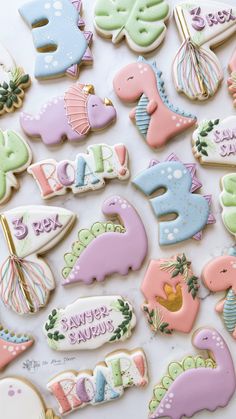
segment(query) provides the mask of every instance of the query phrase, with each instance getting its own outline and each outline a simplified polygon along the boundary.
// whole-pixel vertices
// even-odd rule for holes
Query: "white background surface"
[[[86,419],[96,416],[96,419],[113,419],[134,417],[138,419],[148,418],[148,403],[152,395],[153,386],[165,373],[169,362],[182,359],[187,354],[197,354],[191,344],[191,336],[175,333],[171,337],[160,335],[154,336],[148,327],[140,308],[143,298],[140,291],[140,286],[150,258],[168,257],[178,252],[185,252],[188,258],[192,260],[194,273],[199,276],[205,263],[233,243],[233,238],[226,231],[221,220],[221,211],[218,198],[220,178],[228,171],[223,169],[205,168],[198,165],[197,175],[203,183],[202,193],[213,193],[213,210],[217,220],[216,225],[206,227],[201,243],[192,240],[160,249],[158,243],[158,224],[147,199],[128,182],[124,183],[113,181],[103,189],[97,192],[74,196],[70,193],[62,197],[51,199],[45,203],[52,205],[60,205],[73,211],[78,215],[78,220],[73,230],[67,238],[47,255],[47,260],[53,270],[58,287],[53,294],[47,307],[34,317],[22,318],[12,313],[0,303],[0,321],[6,327],[33,334],[36,342],[32,349],[1,373],[1,377],[14,374],[26,377],[37,385],[48,405],[58,412],[56,401],[46,390],[47,381],[55,375],[66,369],[81,369],[92,368],[108,353],[121,347],[130,349],[140,346],[146,351],[149,366],[150,382],[146,389],[127,389],[125,395],[120,400],[97,407],[87,407],[70,415],[71,419],[81,416]],[[63,254],[70,248],[79,228],[89,227],[93,222],[104,219],[101,213],[101,206],[104,198],[117,193],[130,199],[143,219],[149,237],[149,248],[148,255],[141,270],[124,277],[114,275],[101,284],[96,283],[89,287],[80,284],[65,289],[60,285],[63,262]],[[77,151],[85,151],[87,145],[103,142],[110,144],[124,142],[128,147],[130,158],[131,179],[148,165],[149,160],[155,156],[161,161],[174,151],[183,162],[193,162],[194,158],[191,151],[191,130],[175,138],[161,151],[156,152],[149,148],[129,119],[129,107],[121,103],[116,97],[112,89],[112,79],[120,68],[137,58],[136,54],[130,51],[124,41],[117,47],[95,34],[92,49],[95,63],[90,67],[82,67],[79,78],[82,82],[95,84],[96,92],[102,97],[107,96],[112,100],[118,112],[118,118],[116,124],[100,134],[91,134],[84,142],[73,145],[66,143],[57,148],[49,149],[39,140],[29,141],[32,149],[35,161],[51,157],[59,160],[64,158],[73,159]],[[127,297],[135,307],[138,323],[132,338],[122,344],[107,345],[95,351],[58,353],[49,349],[42,333],[42,325],[53,307],[62,307],[81,296],[119,293]],[[33,78],[35,55],[31,32],[18,13],[18,9],[26,0],[11,0],[2,2],[0,17],[0,28],[1,40],[13,55],[17,63],[22,66],[32,77],[32,87],[28,91],[23,110],[37,113],[42,104],[53,96],[62,95],[72,81],[66,78],[48,82],[39,82]],[[166,39],[155,53],[149,54],[150,59],[156,59],[158,67],[163,70],[168,95],[174,104],[197,115],[200,121],[203,117],[212,118],[223,118],[236,113],[226,86],[228,62],[235,46],[235,36],[215,50],[224,68],[225,79],[220,89],[213,99],[201,104],[194,103],[176,93],[173,85],[171,73],[171,63],[181,42],[172,16],[169,22]],[[218,294],[209,297],[202,302],[198,318],[194,328],[202,326],[214,326],[220,331],[230,347],[236,364],[236,343],[225,330],[220,318],[214,311],[215,304],[222,296]],[[21,187],[3,209],[9,209],[19,205],[34,204],[45,204],[41,199],[38,187],[30,175],[25,174],[20,177]],[[202,412],[194,417],[198,418],[220,418],[235,419],[236,400],[234,396],[228,407],[214,413]],[[20,132],[19,111],[14,114],[1,117],[1,129],[12,128]],[[93,0],[83,0],[86,29],[93,30]],[[207,294],[207,290],[201,289],[202,296]],[[233,6],[236,0],[228,0]]]

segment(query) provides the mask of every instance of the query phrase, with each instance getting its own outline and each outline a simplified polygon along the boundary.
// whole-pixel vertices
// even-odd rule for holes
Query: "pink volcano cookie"
[[[230,77],[228,80],[228,88],[233,97],[233,102],[236,107],[236,49],[230,61],[229,66]]]
[[[83,282],[87,284],[92,284],[93,280],[102,281],[109,275],[116,273],[123,275],[127,275],[130,268],[134,271],[139,270],[147,253],[147,237],[144,226],[140,217],[136,211],[130,203],[119,196],[114,196],[105,201],[102,208],[104,214],[110,216],[117,216],[122,222],[122,224],[117,224],[110,222],[104,223],[100,222],[94,223],[90,230],[86,229],[79,231],[78,235],[79,241],[74,242],[72,248],[72,252],[65,255],[66,266],[62,273],[64,278],[63,285],[67,285],[76,282]]]
[[[210,358],[204,358],[200,356],[195,357],[191,356],[186,357],[180,362],[173,362],[169,365],[167,375],[164,376],[159,384],[154,387],[153,398],[149,405],[150,414],[149,419],[155,419],[165,417],[173,419],[180,419],[184,417],[191,418],[194,414],[203,410],[215,411],[219,407],[224,407],[228,404],[234,393],[236,388],[236,379],[233,361],[228,347],[221,335],[214,329],[203,328],[196,331],[193,337],[193,344],[197,349],[208,351]]]
[[[0,370],[4,369],[10,363],[21,355],[28,349],[33,345],[34,341],[32,338],[26,335],[18,335],[0,326]]]
[[[55,98],[50,101],[43,106],[39,114],[35,116],[25,113],[21,113],[20,121],[22,128],[29,137],[41,137],[45,144],[50,146],[58,144],[67,138],[70,142],[83,140],[90,131],[97,131],[103,129],[112,123],[116,118],[116,111],[111,101],[105,97],[104,101],[95,95],[94,86],[78,83],[69,87],[64,96]]]

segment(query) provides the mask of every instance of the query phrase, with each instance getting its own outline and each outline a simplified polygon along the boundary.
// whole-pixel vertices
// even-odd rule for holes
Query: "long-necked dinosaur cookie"
[[[24,378],[12,377],[5,377],[0,380],[0,408],[1,412],[4,412],[4,419],[17,419],[15,418],[24,419],[59,419],[59,417],[55,415],[52,409],[48,409],[45,405],[42,398],[39,393],[33,385],[28,381]]]
[[[136,318],[134,314],[133,308],[129,302],[120,296],[96,296],[94,297],[79,298],[73,303],[69,305],[64,309],[53,309],[46,322],[43,329],[44,333],[47,338],[48,345],[53,349],[59,351],[69,351],[95,349],[107,343],[118,342],[128,339],[131,335],[136,323]]]
[[[48,79],[62,76],[66,74],[73,77],[77,77],[80,64],[89,64],[92,60],[90,49],[90,45],[92,40],[92,33],[87,31],[83,31],[85,24],[81,16],[81,8],[82,4],[81,0],[32,0],[20,7],[19,12],[23,18],[32,30],[32,34],[35,47],[37,51],[35,69],[35,77],[41,79]]]
[[[48,383],[47,388],[55,397],[59,405],[59,412],[63,415],[90,405],[97,405],[118,399],[123,395],[125,389],[133,386],[142,387],[148,383],[148,377],[146,357],[142,349],[136,349],[131,351],[121,350],[109,354],[105,357],[105,361],[97,365],[94,370],[77,371],[66,371],[59,374]]]
[[[236,107],[236,49],[233,54],[229,64],[229,68],[230,76],[228,80],[228,87],[229,91],[233,97],[233,102]]]
[[[159,331],[166,334],[171,334],[174,330],[186,333],[191,331],[199,309],[199,300],[197,297],[199,285],[198,284],[198,278],[193,273],[191,269],[191,263],[186,258],[185,253],[168,259],[151,260],[144,278],[141,288],[143,294],[145,298],[145,302],[142,308],[146,316],[151,329],[155,332]]]
[[[75,218],[73,213],[63,208],[40,206],[27,206],[16,208],[0,214],[0,226],[3,233],[1,240],[1,252],[2,258],[0,270],[0,296],[5,306],[13,310],[18,314],[35,313],[46,304],[50,293],[55,287],[53,275],[49,267],[45,261],[37,255],[43,254],[57,244],[67,232],[70,228]],[[5,250],[5,261],[4,258],[4,248]],[[4,240],[8,246],[5,246]]]
[[[24,73],[24,71],[21,67],[17,66],[15,62],[7,50],[0,43],[0,116],[7,112],[8,113],[12,112],[22,106],[26,89],[30,86],[31,81],[29,75]]]
[[[130,268],[135,271],[140,268],[147,253],[147,235],[142,220],[132,205],[126,200],[119,196],[113,196],[104,202],[102,210],[105,215],[114,217],[115,216],[120,220],[119,224],[111,222],[97,222],[92,225],[91,229],[84,229],[79,231],[78,236],[78,241],[73,243],[71,252],[66,254],[64,258],[66,265],[62,273],[64,278],[63,285],[67,285],[76,282],[83,282],[90,285],[95,279],[100,282],[104,280],[106,276],[116,273],[123,275],[127,275]]]
[[[211,48],[215,47],[222,43],[231,35],[236,32],[236,7],[231,4],[227,4],[213,1],[195,0],[183,2],[176,6],[174,12],[175,18],[183,43],[178,51],[173,63],[173,73],[174,81],[177,91],[182,92],[191,99],[203,100],[207,99],[215,94],[223,78],[223,73],[221,65],[216,55],[212,52]]]
[[[29,348],[33,345],[34,341],[32,337],[25,334],[17,334],[14,332],[4,328],[0,325],[0,370],[4,369],[7,365],[20,356]]]
[[[149,52],[157,48],[164,39],[166,31],[166,27],[165,23],[168,19],[170,15],[170,8],[167,0],[152,0],[152,2],[145,0],[126,0],[125,2],[122,0],[96,0],[95,11],[95,28],[99,34],[107,38],[112,38],[112,42],[115,44],[119,43],[125,37],[130,48],[135,51],[141,53]]]
[[[236,166],[236,116],[231,116],[221,120],[220,119],[204,120],[199,123],[198,128],[194,131],[192,145],[193,143],[193,155],[199,160],[201,164],[205,165]]]
[[[162,74],[157,68],[155,62],[149,64],[143,57],[139,57],[138,62],[129,64],[119,71],[113,81],[114,89],[119,98],[125,102],[132,103],[139,100],[137,107],[133,108],[130,113],[130,118],[135,121],[137,128],[144,137],[150,147],[155,148],[160,148],[169,140],[175,136],[183,132],[196,123],[196,117],[179,109],[170,103],[167,97],[165,90],[164,82],[162,78]]]
[[[236,236],[236,173],[231,173],[222,177],[221,181],[221,185],[222,191],[220,195],[220,202],[223,210],[222,213],[222,219],[224,224],[226,228],[232,235]]]
[[[175,154],[171,154],[165,161],[161,163],[156,160],[151,161],[149,167],[134,178],[133,183],[148,197],[164,189],[164,193],[149,199],[157,218],[162,217],[167,217],[165,221],[161,220],[159,227],[159,241],[160,245],[168,245],[177,243],[192,238],[199,240],[202,238],[202,230],[206,225],[215,223],[215,219],[210,210],[211,202],[211,195],[204,195],[194,194],[202,185],[196,176],[196,164],[184,164],[179,160]],[[176,213],[176,218],[169,220],[168,216]]]
[[[13,188],[18,190],[19,186],[19,183],[14,174],[20,173],[26,170],[30,164],[32,159],[32,155],[31,150],[29,146],[26,142],[19,134],[12,130],[8,130],[4,131],[0,130],[0,204],[6,203],[10,197]]]
[[[58,145],[63,139],[67,139],[72,142],[76,141],[80,141],[84,139],[90,131],[98,131],[110,125],[116,119],[116,111],[111,101],[105,97],[104,101],[95,95],[94,86],[77,83],[69,88],[63,96],[55,98],[45,104],[38,115],[34,116],[27,113],[22,113],[20,118],[21,126],[25,133],[30,137],[41,137],[43,142],[47,145]]]
[[[225,297],[217,303],[216,308],[215,308],[218,313],[222,313],[223,318],[226,328],[230,334],[232,334],[233,338],[236,339],[236,281],[235,277],[236,269],[236,257],[229,255],[225,255],[223,256],[217,257],[207,263],[203,270],[202,274],[202,278],[205,284],[211,292],[215,292],[226,291],[227,293]]]
[[[165,417],[173,419],[180,419],[184,417],[192,417],[194,414],[203,410],[215,411],[219,407],[224,407],[228,404],[234,393],[236,388],[236,379],[233,361],[228,347],[222,336],[216,330],[212,329],[203,328],[197,330],[193,336],[193,345],[198,349],[208,351],[209,358],[204,358],[201,356],[190,356],[186,357],[180,362],[173,362],[169,365],[167,374],[162,379],[159,384],[154,387],[153,397],[149,405],[149,419],[155,419]]]
[[[105,186],[105,180],[110,179],[118,179],[122,181],[129,179],[128,160],[128,152],[124,144],[117,144],[113,146],[103,144],[97,144],[88,147],[87,153],[78,153],[74,161],[68,160],[63,160],[59,162],[53,159],[47,159],[33,164],[28,168],[28,172],[33,176],[40,190],[43,199],[48,199],[55,196],[65,194],[69,188],[74,194],[96,190]]]

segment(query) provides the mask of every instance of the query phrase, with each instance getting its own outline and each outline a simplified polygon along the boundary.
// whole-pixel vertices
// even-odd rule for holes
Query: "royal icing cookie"
[[[165,334],[171,334],[174,330],[186,333],[190,332],[192,328],[198,312],[200,303],[197,296],[199,287],[198,283],[198,279],[193,273],[191,269],[191,263],[186,258],[185,253],[168,259],[151,260],[144,278],[141,288],[141,290],[146,300],[142,308],[146,316],[151,329],[155,332],[159,331]]]
[[[75,218],[73,213],[63,208],[40,206],[27,206],[16,208],[0,214],[0,226],[3,233],[2,240],[2,250],[1,254],[3,255],[3,244],[4,238],[8,248],[5,259],[2,259],[0,273],[0,296],[5,306],[20,314],[35,313],[46,304],[50,293],[55,287],[53,275],[49,267],[43,259],[37,255],[44,254],[58,243],[70,228]]]
[[[136,318],[134,314],[133,308],[130,303],[120,296],[99,296],[95,297],[80,298],[68,306],[64,309],[53,309],[46,322],[43,329],[44,333],[47,338],[48,345],[53,349],[59,351],[69,351],[95,349],[107,343],[118,342],[128,339],[131,335],[136,323]]]
[[[125,37],[129,46],[133,51],[141,53],[149,52],[157,48],[164,39],[166,31],[166,27],[165,23],[168,19],[170,15],[170,8],[167,0],[154,0],[150,3],[140,0],[129,0],[124,3],[122,0],[116,0],[115,4],[112,0],[97,0],[95,7],[95,28],[100,35],[108,38],[112,38],[112,42],[115,44],[119,43]]]
[[[236,339],[236,286],[235,282],[236,264],[236,257],[229,255],[225,255],[215,258],[208,263],[207,263],[203,270],[202,275],[202,279],[207,288],[211,291],[214,292],[226,291],[226,296],[218,302],[215,309],[218,313],[222,313],[223,318],[227,331],[231,334],[234,339]]]
[[[194,414],[203,410],[215,411],[219,407],[225,407],[229,402],[235,392],[236,384],[236,379],[233,361],[228,347],[222,336],[216,330],[212,329],[203,328],[197,330],[193,336],[193,345],[198,349],[207,351],[209,358],[205,358],[201,356],[187,356],[180,362],[173,362],[169,365],[167,374],[163,377],[161,382],[154,387],[153,398],[149,405],[149,418],[154,419],[163,417],[167,417],[173,419],[180,419],[183,417],[192,417]]]
[[[0,43],[0,116],[7,112],[8,113],[12,112],[22,106],[26,89],[30,86],[31,81],[29,75],[24,73],[24,71],[21,67],[17,66],[15,62],[7,50]]]
[[[236,116],[231,116],[224,119],[207,120],[203,120],[193,134],[193,155],[199,160],[201,164],[206,165],[235,166],[236,166]]]
[[[9,377],[5,377],[0,380],[0,407],[1,411],[4,411],[4,419],[14,419],[18,418],[31,419],[59,419],[59,417],[55,415],[52,409],[46,408],[44,403],[40,395],[34,386],[30,382],[25,380],[25,378]]]
[[[21,126],[25,133],[31,137],[41,137],[43,142],[47,145],[56,145],[63,141],[63,139],[67,139],[72,142],[76,141],[80,141],[84,139],[90,131],[98,131],[110,125],[116,118],[116,111],[111,101],[105,97],[104,101],[95,95],[94,86],[77,83],[68,89],[64,96],[55,98],[45,104],[38,115],[34,116],[27,113],[22,113],[20,118]]]
[[[59,405],[59,410],[60,414],[64,415],[87,406],[88,405],[97,405],[118,399],[123,395],[125,389],[133,386],[142,387],[148,383],[148,375],[146,358],[144,352],[140,349],[136,349],[132,351],[121,350],[111,353],[106,356],[105,361],[97,365],[94,370],[77,371],[67,371],[63,372],[58,375],[48,383],[47,388],[55,397]]]
[[[4,131],[0,130],[0,204],[6,203],[10,197],[13,188],[18,190],[19,186],[19,183],[14,174],[16,174],[25,171],[30,164],[32,159],[32,154],[30,148],[26,142],[19,134],[12,130],[8,130]]]
[[[149,167],[134,178],[133,183],[137,187],[148,197],[161,190],[166,190],[160,195],[150,198],[151,204],[157,218],[162,217],[166,217],[166,221],[161,221],[159,225],[159,241],[160,245],[168,245],[177,243],[192,238],[199,240],[202,238],[202,230],[206,225],[215,223],[215,219],[210,210],[211,202],[211,195],[204,196],[193,193],[202,187],[202,183],[196,178],[196,164],[184,164],[179,160],[175,154],[171,154],[165,161],[161,163],[156,160],[152,160]],[[169,214],[176,214],[176,219],[168,220]]]
[[[0,370],[4,369],[10,363],[20,356],[28,349],[32,346],[34,342],[33,338],[29,336],[24,334],[25,335],[15,334],[14,332],[4,328],[0,324]]]
[[[81,0],[32,0],[20,7],[19,12],[23,18],[32,30],[34,44],[37,51],[35,69],[35,77],[39,79],[48,79],[62,76],[66,74],[73,77],[77,77],[80,64],[89,64],[93,61],[90,49],[90,45],[92,41],[92,33],[87,31],[83,31],[85,24],[81,16],[81,8],[82,4]]]
[[[64,195],[68,189],[72,190],[73,194],[76,194],[92,190],[96,190],[105,186],[105,180],[118,178],[121,181],[129,179],[128,160],[128,152],[124,144],[118,144],[111,146],[104,144],[97,144],[88,147],[87,153],[78,153],[74,161],[68,160],[63,160],[59,162],[53,159],[46,159],[31,165],[28,169],[28,173],[32,175],[36,182],[40,190],[42,199],[48,199],[58,195]]]
[[[228,87],[229,91],[233,97],[233,102],[236,107],[236,49],[230,61],[229,66],[230,77],[228,80]]]
[[[220,202],[223,210],[222,215],[223,222],[226,228],[232,235],[236,236],[236,173],[231,173],[224,176],[221,180],[221,185],[222,191],[220,195]]]
[[[103,203],[102,210],[104,215],[118,218],[121,224],[110,222],[97,222],[92,225],[91,229],[84,229],[79,231],[78,236],[79,240],[73,243],[71,252],[66,254],[64,258],[66,266],[63,270],[62,274],[64,278],[63,285],[67,285],[76,282],[83,282],[90,285],[94,280],[103,281],[105,277],[115,273],[122,275],[127,275],[130,268],[134,271],[139,270],[147,253],[147,235],[142,220],[132,205],[126,200],[119,196],[112,196]]]
[[[173,64],[173,75],[176,88],[178,92],[182,92],[189,98],[193,100],[205,100],[215,94],[223,78],[223,73],[221,65],[216,55],[212,52],[211,47],[215,47],[222,43],[231,35],[236,31],[236,7],[228,4],[212,1],[196,0],[193,0],[179,4],[175,8],[174,13],[177,26],[182,38],[183,42],[175,57]]]
[[[170,103],[167,97],[164,84],[162,77],[162,73],[157,69],[155,62],[149,64],[143,57],[139,57],[138,62],[129,64],[119,71],[113,81],[114,89],[118,97],[125,102],[132,103],[138,100],[138,106],[132,109],[129,116],[135,123],[138,129],[145,139],[148,145],[153,148],[159,148],[166,144],[168,140],[183,132],[196,123],[196,117],[179,109]]]

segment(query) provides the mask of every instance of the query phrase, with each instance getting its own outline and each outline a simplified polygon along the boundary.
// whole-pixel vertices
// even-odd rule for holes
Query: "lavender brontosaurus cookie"
[[[21,113],[20,121],[22,128],[29,137],[41,137],[45,144],[50,146],[58,144],[67,138],[70,142],[83,140],[90,131],[95,131],[103,129],[112,123],[116,118],[116,111],[111,101],[106,98],[103,100],[96,95],[93,86],[78,83],[71,86],[66,92],[64,96],[54,98],[43,106],[39,114],[35,116],[25,113]]]

